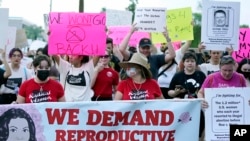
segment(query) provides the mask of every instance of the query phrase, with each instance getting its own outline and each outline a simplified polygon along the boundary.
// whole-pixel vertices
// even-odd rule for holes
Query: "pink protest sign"
[[[113,43],[115,44],[119,44],[121,43],[123,39],[130,30],[130,26],[113,26],[109,27],[109,32],[108,36],[113,39]],[[141,38],[150,38],[150,37],[149,33],[145,32],[136,32],[138,31],[134,32],[130,39],[129,44],[130,46],[134,46],[136,47],[138,45]]]
[[[235,51],[233,54],[233,58],[238,62],[239,62],[244,58],[249,58],[250,60],[250,29],[248,28],[242,28],[240,29],[239,40],[239,44],[238,51]]]
[[[105,13],[96,14],[90,13],[54,13],[54,12],[49,14],[49,27],[50,31],[49,42],[49,54],[63,54],[86,55],[101,55],[105,53],[106,43],[106,38],[105,27],[106,17]]]

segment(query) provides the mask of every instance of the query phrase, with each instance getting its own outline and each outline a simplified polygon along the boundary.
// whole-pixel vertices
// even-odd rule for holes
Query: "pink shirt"
[[[224,79],[222,76],[220,71],[218,72],[213,73],[209,75],[208,75],[204,82],[202,86],[202,89],[207,88],[217,88],[234,87],[246,87],[246,82],[244,76],[236,72],[234,72],[232,78],[228,80]]]

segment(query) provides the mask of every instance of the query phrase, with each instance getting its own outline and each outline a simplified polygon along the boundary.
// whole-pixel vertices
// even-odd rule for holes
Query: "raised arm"
[[[163,34],[166,39],[168,48],[168,54],[165,55],[165,62],[169,62],[169,61],[174,59],[176,55],[175,51],[172,44],[171,40],[168,33],[167,29],[165,27],[165,32],[164,30]]]
[[[5,71],[3,76],[4,78],[8,78],[11,74],[11,70],[9,65],[6,59],[6,51],[5,53],[6,49],[6,45],[4,51],[2,48],[0,51],[2,56],[2,60],[4,65]]]
[[[128,60],[130,56],[130,53],[127,49],[129,41],[134,32],[137,30],[136,25],[137,24],[133,24],[131,27],[130,31],[129,31],[122,41],[119,47],[119,50],[122,55],[124,60]]]

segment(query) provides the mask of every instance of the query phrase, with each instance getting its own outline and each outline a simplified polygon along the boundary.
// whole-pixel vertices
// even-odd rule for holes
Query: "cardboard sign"
[[[233,52],[232,56],[233,56],[234,59],[238,62],[240,62],[243,58],[247,58],[250,59],[250,29],[248,28],[242,28],[240,29],[239,38],[239,46],[238,51]]]
[[[109,26],[127,26],[132,24],[132,12],[130,11],[126,11],[116,10],[106,9],[106,25]]]
[[[191,24],[192,20],[192,12],[191,7],[187,7],[189,8],[183,8],[177,9],[167,10],[167,19],[166,17],[167,26],[166,26],[170,37],[172,41],[178,41],[189,40],[193,40],[193,25]],[[151,33],[151,35],[153,43],[162,43],[167,41],[161,33]]]
[[[232,88],[226,87],[228,88],[206,88],[205,91],[205,99],[208,103],[208,107],[205,111],[205,124],[206,126],[205,131],[206,139],[204,139],[208,141],[215,140],[229,140],[229,129],[231,124],[250,124],[250,106],[248,101],[250,100],[250,96],[249,94],[250,88]]]
[[[96,14],[88,13],[56,13],[52,12],[49,16],[49,28],[51,32],[49,38],[49,54],[62,54],[85,55],[101,55],[105,54],[106,42],[106,37],[105,26],[106,18],[105,13]]]
[[[17,29],[16,32],[16,38],[15,47],[19,47],[20,48],[25,47],[29,44],[28,43],[25,31],[24,29]]]
[[[166,25],[166,8],[137,8],[135,12],[135,18],[134,23],[137,23],[138,31],[151,32],[163,32]]]
[[[228,47],[232,46],[234,50],[238,50],[239,25],[240,19],[239,21],[240,9],[240,2],[232,2],[210,1],[203,1],[202,21],[201,32],[201,41],[203,41],[205,46],[206,46],[206,50],[218,50],[225,51],[227,46]]]

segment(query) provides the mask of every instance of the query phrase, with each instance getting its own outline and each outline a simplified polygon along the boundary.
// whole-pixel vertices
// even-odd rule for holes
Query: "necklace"
[[[141,88],[142,84],[142,82],[139,86],[139,88],[137,88],[135,82],[132,80],[134,87],[138,93]]]

